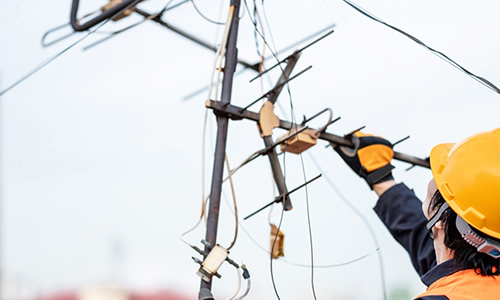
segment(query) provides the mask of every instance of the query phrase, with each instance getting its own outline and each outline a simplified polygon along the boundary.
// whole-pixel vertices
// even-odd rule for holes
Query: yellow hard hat
[[[437,186],[442,196],[453,210],[470,225],[480,231],[492,237],[500,239],[500,128],[475,134],[457,143],[440,144],[431,149],[430,160],[432,173]]]

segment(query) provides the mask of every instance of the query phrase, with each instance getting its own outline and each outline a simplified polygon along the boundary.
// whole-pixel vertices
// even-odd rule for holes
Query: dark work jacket
[[[422,202],[415,196],[414,192],[410,190],[403,184],[399,184],[392,187],[381,195],[374,209],[395,239],[404,247],[409,254],[413,265],[420,276],[422,281],[428,288],[426,292],[419,296],[414,300],[443,300],[448,299],[457,300],[500,299],[500,278],[496,276],[478,276],[473,269],[456,271],[453,260],[449,260],[438,265],[437,266],[433,242],[428,235],[426,227],[427,220],[422,211]]]
[[[383,193],[380,197],[374,209],[377,214],[393,236],[408,252],[415,269],[421,277],[422,282],[427,286],[444,277],[454,273],[454,268],[452,259],[437,266],[433,242],[430,238],[426,228],[427,220],[422,211],[422,203],[416,196],[413,191],[409,189],[402,182]],[[416,300],[444,300],[449,298],[442,296],[424,296]]]

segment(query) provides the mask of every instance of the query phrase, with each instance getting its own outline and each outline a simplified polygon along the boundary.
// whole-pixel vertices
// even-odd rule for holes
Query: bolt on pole
[[[210,245],[215,246],[217,234],[220,202],[223,176],[226,151],[227,134],[228,132],[229,118],[222,114],[217,114],[217,122],[218,126],[217,130],[216,147],[214,156],[214,160],[210,195],[210,199],[207,222],[206,235],[205,239]],[[224,71],[224,75],[222,83],[221,105],[225,105],[230,104],[233,81],[233,77],[237,62],[237,50],[236,45],[238,29],[240,0],[231,0],[231,6],[234,6],[234,10],[229,34],[226,49]],[[211,290],[212,281],[208,282],[201,280],[200,290],[205,289]],[[208,255],[210,249],[205,246],[204,254]]]

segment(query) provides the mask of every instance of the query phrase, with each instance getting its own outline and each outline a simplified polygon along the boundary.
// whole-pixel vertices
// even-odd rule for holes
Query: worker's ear
[[[434,225],[433,230],[434,240],[439,242],[444,243],[445,235],[445,225],[443,221],[441,220],[440,220]]]
[[[438,230],[444,230],[445,228],[444,229],[444,224],[442,220],[440,220],[436,222],[434,226],[434,228],[436,228]]]

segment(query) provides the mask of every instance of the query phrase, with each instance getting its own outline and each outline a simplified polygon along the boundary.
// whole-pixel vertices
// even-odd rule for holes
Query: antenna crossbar
[[[260,118],[259,113],[253,112],[248,110],[244,110],[240,107],[230,104],[223,107],[219,101],[208,100],[206,103],[206,107],[211,109],[219,113],[230,115],[232,119],[237,120],[246,119],[259,122]],[[430,168],[430,164],[428,160],[394,151],[394,159],[414,165],[426,168]],[[325,132],[321,132],[318,138],[330,142],[331,144],[344,146],[353,147],[351,140],[345,137]],[[289,130],[293,128],[300,128],[301,124],[297,124],[284,120],[280,119],[278,127],[285,130]]]

